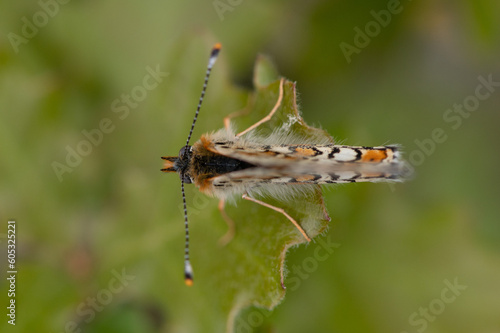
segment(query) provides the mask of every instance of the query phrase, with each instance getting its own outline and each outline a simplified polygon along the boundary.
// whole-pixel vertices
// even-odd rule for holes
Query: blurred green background
[[[294,248],[287,258],[289,288],[283,302],[272,311],[248,308],[235,321],[236,332],[500,332],[500,243],[498,155],[500,88],[498,83],[480,89],[481,77],[500,83],[500,3],[492,0],[428,1],[357,1],[86,1],[46,1],[2,2],[0,14],[0,229],[1,252],[6,253],[7,220],[17,220],[17,326],[7,324],[6,254],[1,254],[2,332],[224,332],[227,314],[216,297],[224,290],[209,289],[201,282],[191,288],[183,287],[182,274],[183,227],[179,177],[160,173],[160,155],[175,155],[185,142],[202,83],[209,50],[215,41],[224,44],[193,136],[222,127],[222,117],[245,106],[255,58],[260,53],[271,56],[281,74],[297,83],[301,110],[307,123],[321,126],[342,143],[353,145],[401,144],[415,171],[415,179],[404,184],[350,184],[325,188],[326,203],[332,218],[329,231],[321,238],[339,244],[332,254],[318,262],[315,244]],[[190,186],[186,192],[200,212],[191,215],[192,255],[204,265],[216,267],[215,244],[226,229],[214,199],[206,199]],[[113,112],[113,102],[142,84],[145,76],[158,66],[168,76],[127,112]],[[108,131],[86,154],[58,179],[52,163],[65,163],[69,149],[76,149],[91,131],[103,125]],[[95,297],[106,300],[103,307],[89,305]],[[464,103],[471,111],[447,111]],[[455,281],[467,289],[448,290]],[[347,58],[340,46],[353,51]],[[481,100],[474,97],[478,88],[483,94]],[[121,273],[129,277],[116,284]],[[367,27],[369,36],[359,36]]]

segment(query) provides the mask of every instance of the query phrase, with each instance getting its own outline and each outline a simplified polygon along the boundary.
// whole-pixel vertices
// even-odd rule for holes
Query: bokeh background
[[[500,86],[494,83],[482,101],[474,98],[481,77],[500,83],[500,3],[492,0],[401,1],[383,25],[376,23],[374,14],[398,4],[394,1],[117,1],[43,1],[2,2],[0,14],[0,211],[2,320],[1,332],[224,332],[228,314],[219,308],[222,289],[208,289],[202,282],[189,289],[182,285],[183,220],[179,206],[181,200],[178,176],[159,173],[161,155],[176,155],[186,138],[200,90],[209,50],[215,41],[224,44],[194,136],[222,127],[222,117],[244,106],[251,83],[253,64],[259,52],[271,57],[282,75],[297,82],[302,113],[307,123],[321,126],[343,143],[354,145],[401,144],[416,172],[413,180],[404,184],[351,184],[324,189],[332,223],[323,238],[339,245],[333,252],[318,262],[315,244],[293,248],[287,259],[289,289],[283,302],[272,311],[249,307],[236,320],[236,332],[500,332],[500,240],[498,155]],[[216,243],[227,227],[217,211],[217,201],[198,195],[195,188],[187,188],[187,195],[199,209],[190,216],[193,258],[207,267],[216,266]],[[17,326],[7,325],[6,238],[8,219],[17,220]],[[65,164],[69,149],[76,149],[86,138],[83,133],[100,127],[102,119],[110,119],[108,131],[60,180],[54,171],[54,162]],[[128,112],[113,112],[113,102],[142,84],[149,67],[169,74]],[[447,110],[466,102],[472,110],[461,114]],[[341,49],[348,44],[357,49],[347,57]],[[371,37],[355,37],[368,26]],[[448,283],[465,286],[450,293]],[[107,302],[91,306],[94,297]],[[129,277],[116,284],[123,271]],[[304,267],[302,273],[295,273],[293,267]],[[36,31],[28,26],[38,21]]]

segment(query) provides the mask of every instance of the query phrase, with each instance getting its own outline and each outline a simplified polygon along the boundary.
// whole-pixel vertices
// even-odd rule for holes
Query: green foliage
[[[17,219],[18,319],[15,328],[2,319],[0,332],[111,332],[221,332],[249,324],[252,332],[415,332],[423,327],[411,324],[408,317],[441,296],[443,281],[457,279],[469,288],[432,321],[428,321],[425,332],[498,332],[500,225],[498,221],[498,196],[499,88],[463,118],[457,129],[442,116],[456,104],[472,101],[480,75],[500,82],[498,71],[500,2],[489,0],[401,2],[403,10],[376,34],[375,14],[387,9],[389,1],[222,1],[230,8],[219,16],[212,1],[181,1],[146,2],[126,1],[55,1],[7,2],[0,12],[0,28],[4,37],[0,52],[0,267],[6,267],[6,222]],[[304,240],[290,222],[277,213],[242,199],[226,210],[236,223],[237,235],[225,248],[217,244],[227,228],[214,200],[203,195],[192,186],[186,188],[190,217],[191,249],[196,285],[185,288],[182,273],[184,232],[178,176],[162,174],[160,156],[175,155],[184,144],[199,96],[209,50],[215,41],[223,44],[193,137],[221,128],[223,117],[248,105],[256,112],[234,120],[240,130],[261,118],[274,105],[278,93],[277,72],[268,60],[259,60],[256,88],[241,89],[235,82],[250,82],[256,53],[268,54],[282,75],[297,83],[303,119],[325,129],[341,143],[356,145],[401,144],[410,162],[423,153],[414,181],[390,187],[384,184],[355,184],[323,187],[325,203],[332,219],[329,230],[324,230],[318,191],[312,206],[300,200],[293,205],[271,200],[300,220],[311,235],[321,232],[309,245],[302,244],[286,254],[286,295],[280,284],[282,257],[286,246]],[[97,129],[104,118],[116,126],[59,182],[51,163],[66,163],[67,147],[74,149],[86,138],[82,132]],[[122,119],[123,112],[113,112],[112,103],[142,84],[148,66],[168,72],[168,76]],[[16,52],[9,42],[9,33],[22,34],[23,24],[48,4],[58,4],[60,10]],[[91,318],[87,301],[104,297],[115,272],[123,269],[134,278]],[[424,154],[422,146],[439,127],[448,138]],[[317,261],[318,245],[324,240],[342,245],[336,251]],[[292,84],[287,80],[283,113],[293,114]],[[349,64],[339,46],[342,41],[360,48]],[[373,30],[368,41],[356,35],[355,27],[364,31],[368,23]],[[263,134],[285,118],[277,117],[261,129]],[[6,279],[1,279],[0,290],[5,295]]]
[[[229,323],[233,322],[238,310],[250,304],[271,309],[283,299],[285,292],[280,281],[284,280],[286,252],[290,246],[307,242],[292,224],[281,214],[251,202],[239,203],[237,209],[232,209],[230,216],[236,223],[236,236],[221,252],[216,254],[219,260],[216,268],[211,268],[216,274],[210,274],[212,289],[217,289],[221,297],[230,300],[230,312]],[[260,56],[255,67],[255,92],[251,94],[248,106],[241,112],[249,116],[242,120],[236,118],[236,123],[242,128],[266,116],[277,102],[280,81],[275,70],[266,58]],[[315,193],[310,196],[302,196],[291,202],[285,203],[276,198],[266,198],[264,201],[278,207],[283,208],[304,227],[309,236],[313,237],[325,230],[328,224],[321,190],[318,185]],[[290,131],[306,136],[328,135],[323,131],[308,127],[302,120],[296,107],[296,99],[295,84],[285,80],[282,105],[270,121],[263,124],[257,129],[260,133],[268,133],[290,117],[295,117],[300,119]]]

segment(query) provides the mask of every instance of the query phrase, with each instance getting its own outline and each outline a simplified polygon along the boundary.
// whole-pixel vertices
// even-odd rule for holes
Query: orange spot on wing
[[[387,152],[384,150],[369,150],[365,152],[364,152],[361,159],[362,162],[380,162],[386,158],[387,158]]]
[[[304,156],[313,156],[315,155],[315,151],[313,149],[309,148],[305,148],[297,147],[295,150],[296,154]]]
[[[314,180],[315,177],[312,175],[305,175],[297,177],[296,176],[296,180],[299,182],[302,182]]]
[[[266,151],[268,152],[264,152],[264,154],[271,156],[279,155],[277,154],[279,153],[272,151]]]

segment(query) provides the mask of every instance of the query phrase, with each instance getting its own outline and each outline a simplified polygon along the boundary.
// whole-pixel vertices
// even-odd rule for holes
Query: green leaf
[[[202,272],[195,277],[195,285],[199,279],[204,284],[209,280],[207,288],[218,291],[218,297],[223,301],[222,305],[227,314],[227,330],[232,331],[236,317],[241,310],[251,305],[271,309],[281,302],[285,296],[286,291],[282,286],[286,272],[285,265],[286,253],[291,246],[307,242],[305,238],[285,216],[266,207],[244,200],[239,200],[237,207],[227,207],[226,211],[236,226],[236,234],[233,240],[224,247],[217,249],[212,253],[206,255],[206,263],[204,268],[216,273],[209,274]],[[274,107],[278,99],[280,81],[273,66],[266,57],[259,57],[256,64],[254,77],[255,91],[250,94],[248,105],[240,113],[245,115],[233,119],[240,131],[266,116]],[[277,198],[264,198],[265,202],[283,209],[299,222],[311,238],[327,229],[329,218],[325,209],[321,189],[318,185],[309,193],[296,198],[291,202],[285,202]],[[285,122],[289,124],[290,131],[305,137],[332,139],[322,130],[307,126],[302,119],[297,108],[295,84],[285,79],[283,100],[281,106],[270,120],[255,129],[262,135],[266,135]],[[200,254],[193,252],[195,271],[196,269],[196,257]]]
[[[259,55],[257,59],[256,65],[254,69],[254,75],[253,82],[255,87],[262,87],[266,86],[279,79],[279,74],[271,60],[265,55]]]

